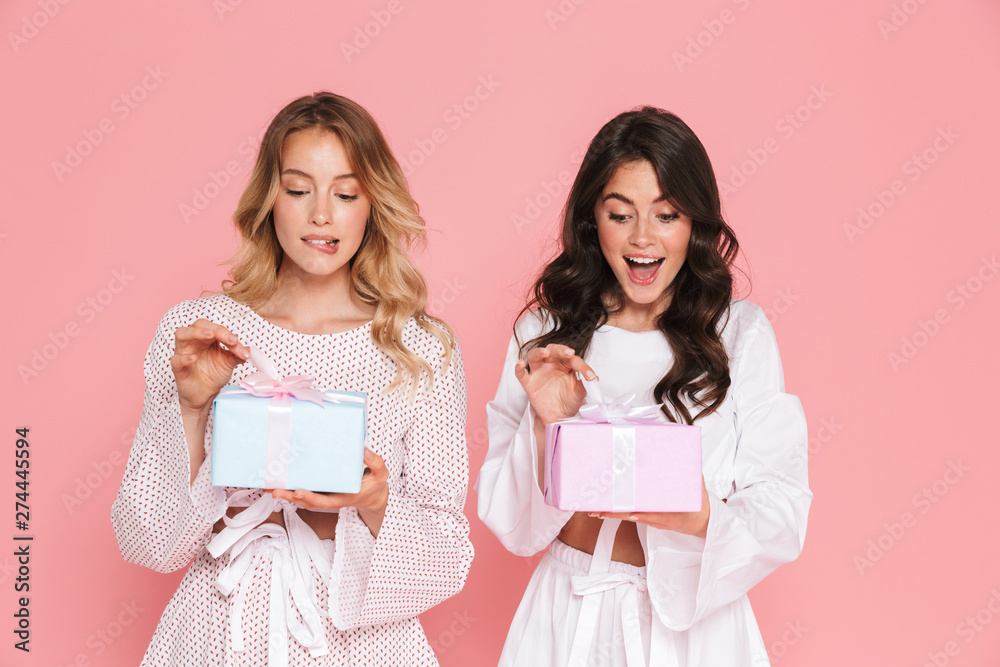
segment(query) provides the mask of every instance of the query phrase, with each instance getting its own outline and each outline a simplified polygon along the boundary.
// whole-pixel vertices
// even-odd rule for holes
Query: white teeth
[[[648,264],[660,261],[660,258],[635,257],[626,257],[627,260],[633,262],[641,264]]]
[[[308,243],[317,244],[317,245],[322,244],[334,245],[338,241],[312,240],[306,240]]]

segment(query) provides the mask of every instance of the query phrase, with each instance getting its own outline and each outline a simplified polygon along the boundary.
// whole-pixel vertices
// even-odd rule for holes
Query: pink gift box
[[[668,423],[616,424],[580,420],[552,423],[546,428],[545,473],[545,499],[547,504],[568,511],[637,512],[700,511],[702,503],[701,427]]]

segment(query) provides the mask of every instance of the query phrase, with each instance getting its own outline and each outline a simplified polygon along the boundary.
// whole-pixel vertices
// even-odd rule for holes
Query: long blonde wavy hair
[[[344,97],[325,91],[296,99],[283,108],[269,124],[261,143],[254,169],[233,218],[241,237],[240,247],[230,262],[234,264],[222,286],[224,294],[255,309],[274,294],[283,253],[275,232],[272,210],[280,188],[280,162],[284,141],[291,133],[316,127],[335,133],[344,145],[354,172],[372,204],[360,249],[350,260],[352,289],[360,300],[375,307],[371,328],[372,341],[397,364],[397,375],[386,389],[387,393],[408,384],[411,401],[415,396],[423,373],[433,384],[433,373],[428,363],[403,344],[403,330],[409,318],[442,341],[445,370],[451,361],[454,335],[447,323],[426,314],[427,291],[424,279],[410,259],[409,252],[426,244],[425,225],[399,166],[375,120],[362,106]]]

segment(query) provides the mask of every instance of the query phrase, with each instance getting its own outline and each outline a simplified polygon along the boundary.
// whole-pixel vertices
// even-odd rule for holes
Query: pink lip
[[[326,254],[335,254],[339,246],[339,241],[334,237],[327,235],[312,234],[301,238],[304,244],[313,249]],[[311,243],[308,241],[335,241],[331,246],[325,243]]]
[[[648,279],[641,279],[632,272],[632,266],[630,262],[625,261],[626,269],[630,279],[635,285],[646,286],[650,285],[654,282],[658,275],[659,269],[663,266],[663,261],[656,265],[656,269]],[[645,254],[630,254],[623,257],[638,258],[665,259],[664,257]]]

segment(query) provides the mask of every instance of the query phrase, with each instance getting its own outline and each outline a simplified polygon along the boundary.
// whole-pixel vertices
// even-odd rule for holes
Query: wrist
[[[385,484],[372,501],[363,505],[357,505],[356,507],[359,517],[369,529],[373,536],[377,538],[385,515],[388,499],[388,485]]]
[[[182,417],[189,419],[195,419],[199,420],[208,416],[212,409],[214,396],[208,401],[201,405],[193,405],[179,397],[178,400]]]

